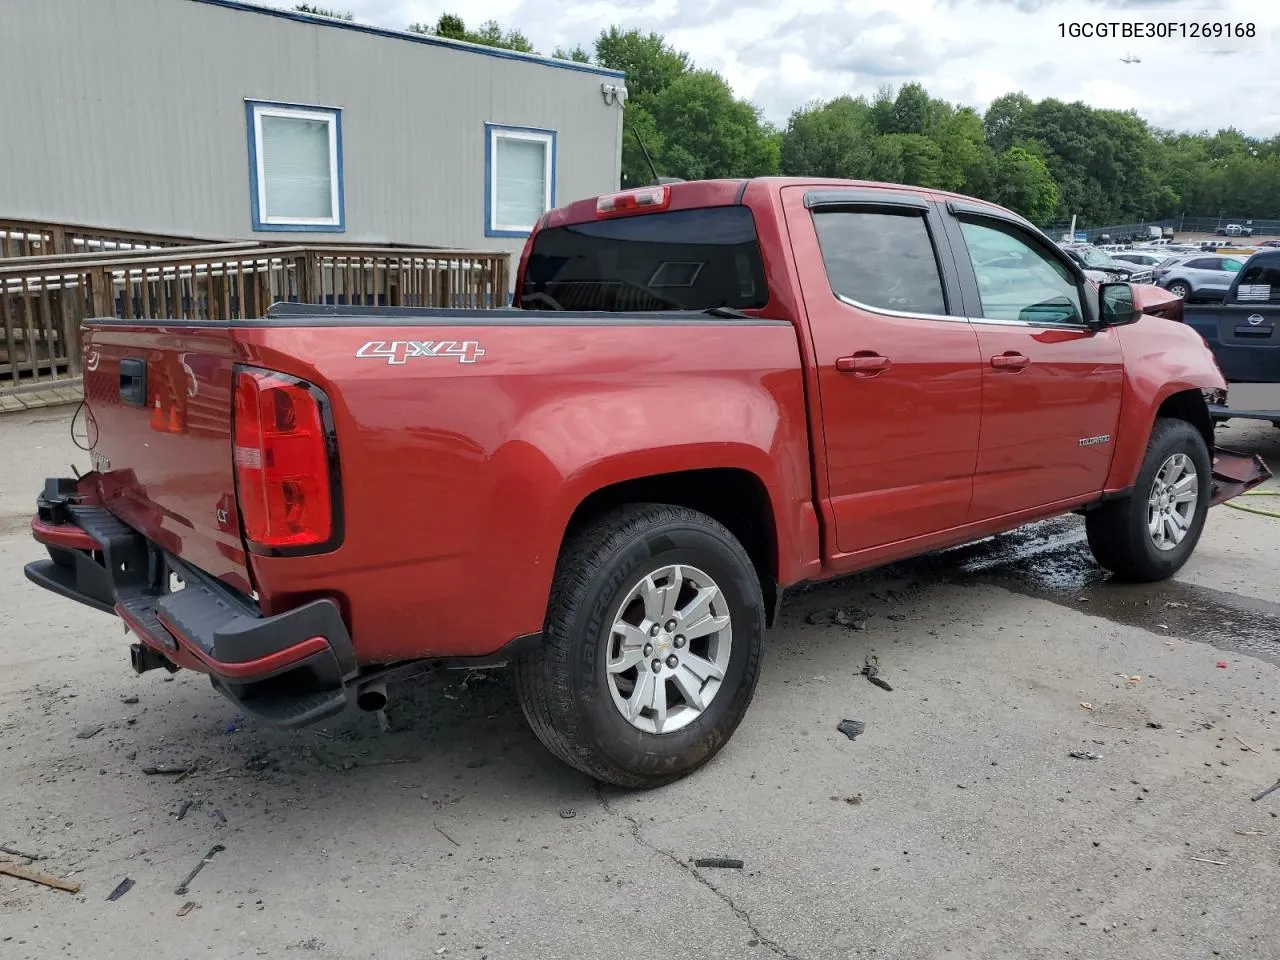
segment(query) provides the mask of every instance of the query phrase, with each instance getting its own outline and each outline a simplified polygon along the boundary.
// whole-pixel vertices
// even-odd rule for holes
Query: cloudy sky
[[[739,94],[759,104],[771,120],[782,125],[793,108],[811,99],[873,93],[880,85],[919,81],[934,95],[982,109],[1000,94],[1021,89],[1037,99],[1050,96],[1113,109],[1134,109],[1157,126],[1196,130],[1232,126],[1256,136],[1280,134],[1280,0],[444,0],[325,0],[333,6],[351,10],[360,21],[398,29],[413,21],[434,22],[442,11],[457,12],[471,27],[491,18],[525,33],[541,52],[590,42],[601,29],[612,24],[660,32],[677,48],[688,51],[698,65],[718,70]],[[1257,24],[1258,39],[1246,42],[1255,49],[1199,49],[1191,41],[1063,38],[1058,24],[1136,19],[1173,22],[1206,21]]]

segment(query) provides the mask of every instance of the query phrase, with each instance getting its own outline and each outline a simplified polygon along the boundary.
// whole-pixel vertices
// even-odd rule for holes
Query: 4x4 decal
[[[473,363],[486,353],[476,341],[368,341],[356,351],[356,358],[380,358],[392,365],[403,365],[408,359],[422,357],[454,357],[461,363]]]

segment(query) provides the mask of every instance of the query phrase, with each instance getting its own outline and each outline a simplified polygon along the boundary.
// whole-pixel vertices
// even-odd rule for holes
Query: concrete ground
[[[1113,587],[1090,564],[1074,517],[793,596],[773,634],[756,700],[732,742],[705,770],[667,789],[635,794],[600,788],[551,759],[526,728],[502,672],[443,675],[394,687],[388,734],[371,715],[352,715],[305,732],[277,732],[246,723],[195,674],[133,676],[119,621],[30,587],[20,565],[41,555],[24,527],[40,479],[88,458],[70,444],[67,408],[0,418],[0,843],[43,857],[27,867],[81,885],[76,895],[0,875],[0,956],[14,960],[57,957],[488,958],[983,958],[1273,958],[1280,954],[1280,792],[1255,803],[1248,798],[1280,777],[1278,520],[1216,507],[1196,556],[1176,582],[1148,587]],[[1280,464],[1280,430],[1232,424],[1222,438]],[[215,843],[223,847],[181,896],[174,888]],[[873,653],[893,691],[873,687],[858,671]],[[692,857],[740,857],[744,869],[696,868]],[[842,718],[863,720],[867,731],[852,742],[835,729]],[[195,768],[186,778],[144,773],[153,764]],[[113,903],[106,897],[127,877],[135,886]]]

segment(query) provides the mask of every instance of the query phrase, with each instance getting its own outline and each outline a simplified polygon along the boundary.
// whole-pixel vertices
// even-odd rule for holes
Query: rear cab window
[[[1240,301],[1267,302],[1280,302],[1280,256],[1251,260],[1244,268],[1238,284],[1236,298]]]
[[[744,206],[719,206],[641,214],[548,228],[536,233],[526,264],[518,301],[522,309],[618,312],[764,308],[769,298],[755,222],[750,209]]]

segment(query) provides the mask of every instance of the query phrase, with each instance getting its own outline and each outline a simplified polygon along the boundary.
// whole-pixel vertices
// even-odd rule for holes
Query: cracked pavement
[[[787,600],[751,711],[726,749],[698,775],[648,794],[599,787],[550,758],[527,729],[502,671],[438,674],[394,686],[386,734],[373,716],[357,714],[293,734],[248,725],[196,675],[134,677],[117,620],[44,594],[22,580],[21,564],[39,556],[23,518],[43,477],[88,462],[66,439],[71,408],[0,419],[0,470],[0,842],[45,856],[30,868],[81,884],[74,896],[0,875],[0,957],[13,958],[253,957],[359,960],[397,956],[525,960],[619,956],[681,958],[957,958],[1167,960],[1280,956],[1280,928],[1269,907],[1280,891],[1280,792],[1254,804],[1248,798],[1280,777],[1279,668],[1265,631],[1280,639],[1278,521],[1218,508],[1177,593],[1145,588],[1124,596],[1146,614],[1115,618],[1096,585],[1050,598],[1026,578],[1082,564],[1069,523],[1046,535],[1034,571],[1013,570],[1004,586],[990,562],[973,575],[910,564],[802,592]],[[1200,590],[1249,600],[1253,647],[1227,650],[1203,641],[1190,610]],[[1230,440],[1280,463],[1280,430],[1233,425]],[[224,846],[181,897],[173,889],[215,842]],[[872,686],[860,670],[872,653],[893,692]],[[743,869],[695,868],[702,857],[740,857]],[[185,778],[142,773],[155,764],[194,768]],[[855,742],[835,730],[845,717],[868,725]],[[136,884],[116,902],[105,898],[127,876]],[[823,612],[856,608],[843,625]]]

